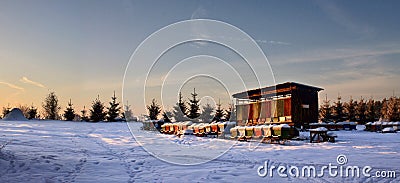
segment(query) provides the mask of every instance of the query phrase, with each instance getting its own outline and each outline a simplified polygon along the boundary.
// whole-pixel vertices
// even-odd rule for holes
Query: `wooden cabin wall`
[[[284,116],[290,116],[292,115],[291,108],[291,98],[287,98],[285,99],[284,100]]]
[[[318,94],[316,91],[297,88],[296,90],[292,90],[292,119],[295,124],[296,128],[302,126],[306,128],[307,128],[309,123],[313,123],[318,121]],[[302,104],[303,105],[307,105],[310,107],[308,108],[303,108]]]
[[[319,113],[318,108],[319,108],[318,101],[318,93],[317,91],[314,91],[310,92],[310,94],[311,99],[310,102],[310,119],[309,123],[314,123],[318,122]]]

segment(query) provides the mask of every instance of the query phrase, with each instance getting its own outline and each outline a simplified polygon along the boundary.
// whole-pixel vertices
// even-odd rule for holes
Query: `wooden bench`
[[[323,130],[320,128],[316,128],[318,129],[311,129],[310,132],[310,143],[328,142],[335,142],[335,139],[337,136],[333,134],[328,134],[328,132],[327,130]],[[324,129],[326,129],[325,127]]]

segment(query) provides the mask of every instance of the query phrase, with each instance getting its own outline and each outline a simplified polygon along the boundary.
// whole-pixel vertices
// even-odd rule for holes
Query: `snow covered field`
[[[338,136],[336,143],[326,143],[312,144],[302,141],[292,141],[286,145],[268,144],[262,144],[254,149],[257,143],[237,142],[227,140],[200,138],[179,139],[177,137],[140,131],[140,123],[131,123],[130,127],[140,143],[136,142],[132,136],[126,123],[88,123],[53,121],[0,121],[0,144],[9,143],[0,150],[0,182],[248,182],[252,181],[265,182],[400,182],[400,134],[383,134],[358,130],[354,131],[343,131],[335,132]],[[315,166],[319,172],[322,166],[339,165],[336,159],[339,154],[346,155],[347,161],[343,166],[357,166],[361,168],[365,166],[372,166],[371,177],[362,176],[356,177],[330,176],[326,171],[323,177],[294,176],[282,177],[278,176],[278,172],[274,169],[273,176],[260,177],[257,170],[267,162],[269,167],[274,166],[296,167]],[[377,171],[396,171],[396,178],[383,178],[373,177]],[[145,149],[149,150],[163,161],[149,154]],[[183,162],[196,165],[177,165]],[[214,156],[218,157],[210,161],[206,158]],[[187,156],[194,148],[197,152]],[[146,137],[145,143],[141,137]],[[263,167],[259,170],[264,171]]]

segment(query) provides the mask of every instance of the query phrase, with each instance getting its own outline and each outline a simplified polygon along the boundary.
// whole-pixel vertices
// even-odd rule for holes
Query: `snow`
[[[6,121],[27,121],[28,119],[24,116],[22,111],[18,108],[14,108],[4,117],[5,118],[1,120]]]
[[[328,131],[328,129],[324,127],[319,127],[317,128],[308,130],[311,131]]]
[[[395,170],[399,175],[400,153],[400,133],[378,133],[359,130],[353,131],[339,131],[335,132],[338,136],[336,143],[308,143],[308,141],[289,141],[285,145],[273,144],[260,144],[256,141],[248,142],[239,142],[230,140],[189,136],[181,138],[171,135],[160,134],[154,131],[146,131],[140,130],[142,123],[96,123],[53,121],[0,121],[0,144],[8,144],[0,150],[0,182],[170,182],[399,182],[400,178],[381,178],[351,177],[345,178],[328,176],[319,178],[307,177],[259,177],[256,170],[267,161],[271,165],[277,166],[284,165],[306,166],[311,165],[320,167],[331,163],[336,164],[336,159],[339,154],[347,155],[348,165],[371,166],[375,170]],[[300,135],[309,135],[303,131]]]
[[[383,129],[382,132],[383,133],[395,133],[396,132],[394,128],[392,127],[387,127]]]
[[[280,124],[279,126],[283,128],[289,128],[291,127],[287,124]]]

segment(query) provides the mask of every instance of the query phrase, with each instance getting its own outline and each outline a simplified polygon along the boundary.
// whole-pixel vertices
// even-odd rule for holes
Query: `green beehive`
[[[230,129],[231,137],[232,138],[237,138],[238,134],[238,132],[237,128],[232,128]]]
[[[291,136],[290,126],[282,126],[281,131],[281,135],[283,139],[289,139]]]
[[[248,137],[252,137],[254,134],[254,130],[253,132],[254,128],[255,127],[246,127],[246,135],[244,136]]]
[[[276,136],[281,136],[281,131],[282,127],[280,126],[273,126],[272,130],[273,128],[273,135]]]

